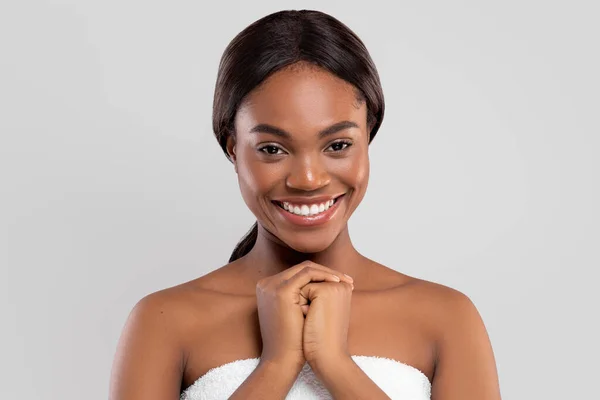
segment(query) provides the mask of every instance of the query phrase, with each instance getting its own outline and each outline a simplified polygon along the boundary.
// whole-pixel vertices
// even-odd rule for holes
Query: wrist
[[[313,371],[317,376],[321,376],[326,375],[332,371],[347,367],[350,363],[354,363],[350,355],[343,353],[345,354],[331,355],[326,355],[314,358],[308,362],[310,366]]]
[[[271,369],[276,370],[295,372],[299,373],[305,364],[305,360],[292,357],[272,358],[266,358],[260,357],[258,366],[267,369]]]

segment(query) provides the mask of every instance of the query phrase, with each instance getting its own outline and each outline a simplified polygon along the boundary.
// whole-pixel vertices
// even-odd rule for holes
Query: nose
[[[294,163],[291,170],[286,179],[286,185],[288,188],[306,191],[313,191],[328,185],[331,179],[329,174],[317,157],[306,157],[295,162]]]

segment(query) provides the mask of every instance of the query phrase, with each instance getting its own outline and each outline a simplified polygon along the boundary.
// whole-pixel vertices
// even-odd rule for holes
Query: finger
[[[351,277],[340,272],[319,264],[318,264],[308,260],[289,268],[281,274],[283,280],[288,280],[294,276],[304,268],[309,267],[317,269],[328,272],[335,275],[339,277],[341,281],[351,283],[354,281]]]
[[[305,316],[308,314],[309,306],[310,305],[302,305],[301,307],[302,311]]]
[[[319,269],[311,267],[306,267],[300,271],[285,282],[284,285],[294,289],[299,292],[302,287],[311,282],[321,282],[325,281],[330,282],[340,282],[340,278],[336,275],[326,271]]]
[[[314,300],[315,298],[328,292],[328,285],[331,289],[347,291],[352,294],[354,287],[351,283],[341,282],[333,285],[329,283],[309,283],[300,288],[300,305],[308,304]]]
[[[340,277],[341,281],[344,281],[352,284],[353,283],[353,279],[352,277],[341,272],[327,267],[320,264],[309,261],[310,262],[309,266],[316,268],[319,268],[332,273]]]

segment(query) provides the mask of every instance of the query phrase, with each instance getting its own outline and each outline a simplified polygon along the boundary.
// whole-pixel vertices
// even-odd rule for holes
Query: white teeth
[[[298,205],[294,205],[287,202],[282,202],[282,207],[287,211],[294,214],[304,216],[313,216],[323,212],[329,209],[334,203],[333,199],[330,200],[323,203],[307,205],[306,204]]]

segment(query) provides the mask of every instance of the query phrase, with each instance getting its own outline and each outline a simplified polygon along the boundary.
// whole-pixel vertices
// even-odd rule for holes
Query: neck
[[[287,246],[276,237],[258,224],[258,234],[256,242],[253,248],[244,258],[248,266],[256,271],[261,277],[274,275],[302,262],[308,260],[351,276],[355,273],[360,261],[365,258],[354,248],[350,238],[347,224],[330,246],[321,252],[313,253],[305,253],[299,252]]]

